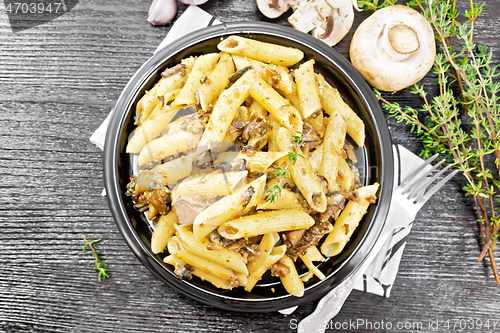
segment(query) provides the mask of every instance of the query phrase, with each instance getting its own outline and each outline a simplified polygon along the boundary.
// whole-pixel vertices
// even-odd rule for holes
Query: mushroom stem
[[[379,40],[379,45],[388,60],[401,62],[406,60],[411,57],[411,55],[419,49],[420,45],[417,33],[410,27],[404,24],[396,24],[390,26],[386,25]]]

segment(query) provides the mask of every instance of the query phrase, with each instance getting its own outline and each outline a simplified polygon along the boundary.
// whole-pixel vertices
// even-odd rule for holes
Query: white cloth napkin
[[[389,297],[393,283],[396,277],[402,255],[406,242],[406,238],[411,229],[411,225],[403,229],[395,230],[393,236],[389,239],[373,262],[368,268],[362,280],[355,289],[387,297]],[[166,45],[190,32],[215,24],[222,23],[211,15],[196,6],[189,6],[186,10],[173,25],[169,33],[156,50],[155,53]],[[422,163],[421,159],[400,145],[398,146],[393,146],[395,161],[395,179],[394,184],[395,188],[399,183],[399,180],[404,178],[413,171],[414,167]],[[103,150],[107,127],[112,111],[89,139],[96,145]],[[279,311],[284,314],[291,314],[297,307],[286,309]]]

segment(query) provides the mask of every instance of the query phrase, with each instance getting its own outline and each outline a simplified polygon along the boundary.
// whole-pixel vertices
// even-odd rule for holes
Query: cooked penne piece
[[[189,154],[165,163],[156,166],[150,170],[142,170],[136,180],[137,186],[144,189],[149,189],[151,182],[161,185],[170,186],[174,183],[190,175],[192,170],[192,165],[194,158],[194,153]]]
[[[203,132],[193,133],[188,130],[178,130],[180,131],[170,132],[154,140],[148,144],[140,151],[138,164],[141,166],[147,163],[160,161],[172,155],[182,153],[197,147]]]
[[[246,165],[246,169],[249,170],[263,173],[267,171],[274,162],[287,155],[287,152],[266,152],[258,151],[260,152],[255,152],[249,155],[245,152],[241,152],[237,155],[233,152],[227,152],[219,154],[217,158],[223,161],[230,161],[234,159],[240,158],[245,160]]]
[[[322,112],[317,116],[315,117],[311,117],[307,119],[305,119],[305,122],[309,124],[313,129],[319,132],[319,131],[323,131],[324,127],[324,121],[323,112]]]
[[[209,234],[223,223],[231,219],[244,214],[257,204],[263,196],[266,178],[266,174],[235,191],[232,195],[227,196],[216,202],[204,210],[194,219],[193,232],[196,240],[199,241]]]
[[[278,131],[281,126],[281,124],[271,115],[269,115],[267,119],[268,127],[267,131],[268,131],[270,135],[268,139],[268,151],[271,152],[275,152],[279,151],[279,146],[278,148],[277,141]]]
[[[176,257],[190,265],[213,275],[219,278],[232,281],[238,279],[244,285],[247,281],[247,275],[245,274],[238,273],[227,267],[198,256],[192,253],[187,251],[183,246],[178,236],[174,236],[169,239],[167,247],[170,254]]]
[[[181,88],[184,83],[185,83],[189,73],[190,73],[195,61],[193,57],[182,59],[180,64],[173,67],[176,68],[171,75],[161,78],[150,91],[146,92],[144,96],[138,101],[136,108],[136,123],[140,124],[147,120],[150,115],[160,103],[165,107],[166,102],[164,99],[163,103],[159,100],[171,91]]]
[[[320,99],[316,82],[316,76],[314,70],[314,60],[312,59],[302,64],[294,73],[295,75],[295,81],[297,85],[298,94],[303,118],[317,117],[322,112],[323,108]]]
[[[135,131],[133,135],[130,139],[127,145],[126,150],[127,153],[135,154],[140,153],[144,146],[158,137],[161,133],[175,116],[179,109],[174,109],[172,111],[160,114],[153,118],[151,118],[142,123]]]
[[[376,193],[379,187],[378,183],[362,187],[356,190],[359,201],[350,200],[336,221],[332,232],[330,232],[321,247],[321,252],[328,257],[334,256],[340,253],[345,246],[364,215],[365,215],[370,204],[375,202],[376,198]]]
[[[316,246],[313,246],[308,248],[306,253],[304,256],[308,258],[308,260],[313,261],[311,262],[318,261],[323,262],[326,260]]]
[[[343,118],[340,113],[336,111],[329,117],[325,133],[323,145],[325,147],[325,151],[328,150],[333,154],[341,156],[343,153],[346,135],[346,124]]]
[[[162,105],[160,102],[155,109],[152,112],[148,118],[149,119],[155,118],[161,114],[163,114],[172,111],[179,110],[179,108],[178,107],[174,107],[170,105]],[[166,131],[166,127],[165,130],[161,132],[164,133],[162,132]],[[178,91],[180,90],[176,90],[174,91]]]
[[[206,127],[199,144],[199,153],[204,152],[200,149],[208,150],[208,146],[214,143],[223,142],[229,127],[231,124],[235,116],[238,109],[243,102],[249,95],[249,85],[242,77],[234,84],[223,92],[218,99],[216,103],[208,124]]]
[[[191,267],[190,274],[197,276],[203,280],[212,283],[215,287],[223,289],[232,289],[233,287],[230,280],[222,279],[195,267]],[[176,268],[181,267],[186,265],[186,263],[179,259],[171,255],[164,258],[165,263],[172,265]]]
[[[298,49],[290,47],[285,47],[280,45],[268,43],[233,35],[228,37],[218,44],[218,49],[224,52],[237,55],[243,56],[266,63],[271,63],[277,65],[290,66],[295,64],[301,60],[304,56],[303,52]]]
[[[320,98],[325,111],[330,115],[332,115],[334,111],[338,111],[346,123],[348,135],[356,142],[356,144],[360,147],[364,145],[365,135],[365,127],[363,122],[359,116],[350,108],[348,104],[343,101],[338,91],[334,88],[329,86],[325,81],[323,75],[318,75],[317,80],[319,87]]]
[[[226,53],[222,53],[220,57],[219,61],[213,70],[203,81],[203,82],[195,94],[201,109],[207,112],[213,100],[217,98],[229,83],[229,76],[234,73],[234,65],[231,56]]]
[[[292,260],[288,256],[284,256],[280,262],[288,268],[290,272],[284,276],[280,276],[280,279],[287,292],[294,296],[298,297],[302,297],[304,294],[304,289],[305,291],[304,285],[299,276],[295,266]]]
[[[172,103],[172,106],[185,106],[193,104],[196,104],[195,91],[197,91],[201,84],[201,79],[206,76],[206,74],[212,71],[220,57],[220,54],[216,53],[209,53],[201,56],[197,58],[189,75],[181,91]]]
[[[252,215],[244,216],[222,223],[218,229],[219,234],[225,238],[232,239],[246,238],[273,232],[279,232],[311,227],[315,222],[313,218],[302,210],[294,209],[290,210],[262,212]]]
[[[249,89],[250,95],[281,123],[286,128],[295,133],[297,131],[302,131],[302,120],[299,111],[296,109],[275,90],[270,86],[261,78],[252,71],[249,71],[244,75],[245,81],[249,83]]]
[[[311,166],[316,173],[319,169],[322,163],[323,157],[323,144],[322,144],[319,146],[309,155],[308,160],[310,162]]]
[[[284,256],[286,251],[286,247],[284,244],[273,249],[270,254],[266,256],[262,264],[255,269],[248,277],[247,281],[245,285],[245,291],[251,291],[255,285],[262,277],[265,272],[270,269],[273,264],[274,264]]]
[[[161,215],[157,223],[151,239],[151,249],[154,254],[157,254],[163,252],[167,245],[170,238],[174,235],[175,229],[175,211],[171,211],[166,215]]]
[[[293,94],[293,79],[289,73],[288,67],[284,66],[280,66],[271,64],[267,64],[260,61],[255,60],[245,57],[234,55],[233,58],[234,63],[238,71],[250,66],[255,70],[257,74],[262,78],[271,86],[275,88],[282,93],[289,94]]]
[[[247,267],[250,274],[256,271],[260,267],[264,265],[266,259],[270,254],[276,244],[280,238],[278,232],[273,232],[264,235],[261,240],[259,244],[259,249],[260,253],[258,257],[252,261],[248,263]]]
[[[305,202],[305,198],[299,193],[294,192],[289,188],[284,187],[285,184],[282,184],[283,189],[280,196],[273,202],[270,201],[264,198],[258,203],[257,208],[259,210],[268,210],[291,209],[301,209],[308,213],[310,209],[307,208],[307,204]],[[274,178],[268,182],[267,188],[270,189],[276,184],[279,183],[279,178]]]
[[[300,157],[296,159],[296,163],[290,163],[289,170],[292,178],[302,194],[313,209],[319,212],[324,212],[326,209],[327,202],[325,194],[318,178],[314,173],[309,161]],[[288,152],[293,151],[293,145],[290,140],[291,136],[289,131],[284,128],[280,128],[278,132],[278,145],[280,150]],[[302,155],[301,149],[297,149],[297,153]]]
[[[354,189],[355,181],[354,174],[349,166],[343,156],[344,152],[344,146],[346,130],[345,122],[339,113],[335,111],[330,117],[326,130],[323,145],[323,156],[320,168],[318,173],[326,178],[328,182],[330,192],[337,191],[351,191]]]
[[[306,254],[304,255],[300,255],[300,257],[303,262],[309,270],[321,280],[323,280],[327,277],[313,264],[313,261],[325,261],[325,260],[315,246],[308,249]],[[316,260],[320,258],[316,258],[318,254],[322,260]]]
[[[249,116],[251,118],[255,116],[256,117],[260,117],[264,118],[267,117],[268,113],[263,106],[262,106],[257,102],[254,99],[248,108]]]
[[[214,197],[217,196],[224,196],[233,194],[236,188],[245,184],[248,171],[230,172],[221,172],[217,171],[206,174],[193,175],[186,178],[175,187],[175,196],[186,195],[192,191],[201,195]]]
[[[246,275],[248,275],[248,269],[239,253],[228,250],[224,248],[220,248],[212,250],[207,250],[207,245],[208,244],[196,241],[192,232],[178,225],[175,228],[177,234],[181,242],[183,248],[187,251],[199,257],[203,258],[239,273]]]

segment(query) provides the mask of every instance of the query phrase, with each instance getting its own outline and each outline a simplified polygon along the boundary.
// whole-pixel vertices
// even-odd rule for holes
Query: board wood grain
[[[151,1],[115,0],[106,1],[82,0],[71,12],[51,22],[13,35],[3,12],[0,19],[0,332],[290,332],[295,324],[314,310],[316,302],[303,305],[288,317],[277,313],[251,314],[223,311],[195,302],[162,283],[148,271],[130,251],[115,226],[105,199],[99,196],[103,185],[102,152],[87,140],[110,111],[130,77],[149,57],[172,26],[153,27],[145,19]],[[389,299],[354,291],[333,323],[360,319],[372,322],[410,323],[452,319],[485,319],[498,317],[499,288],[495,283],[486,261],[478,264],[474,261],[479,253],[479,238],[472,201],[461,193],[464,180],[457,177],[441,190],[420,212],[408,240],[398,276]],[[209,1],[200,7],[225,22],[262,20],[288,26],[285,16],[271,21],[260,14],[254,1],[242,0]],[[499,64],[500,28],[500,0],[489,0],[476,24],[476,42],[487,43],[495,53],[494,61]],[[81,253],[83,245],[82,235],[90,239],[104,238],[97,246],[109,266],[111,278],[98,282],[93,267],[92,256]],[[394,140],[417,154],[422,146],[406,125],[387,119]],[[406,90],[386,97],[403,105],[418,106],[419,101]],[[354,28],[334,49],[347,58],[349,44]],[[425,86],[435,91],[434,77],[430,75],[422,81]],[[370,13],[356,13],[355,27]],[[346,329],[342,332],[381,331],[367,328],[359,330]],[[187,7],[179,3],[178,18]],[[430,331],[413,327],[404,332]],[[466,329],[462,332],[493,331]],[[469,1],[461,0],[459,6],[466,6]]]

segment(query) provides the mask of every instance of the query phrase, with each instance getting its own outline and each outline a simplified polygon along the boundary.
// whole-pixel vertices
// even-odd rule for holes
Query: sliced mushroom
[[[278,17],[289,9],[289,5],[286,0],[256,0],[257,5],[259,9],[262,14],[269,18],[276,18]]]
[[[329,6],[327,2],[323,0],[312,0],[308,1],[303,1],[299,3],[294,13],[288,19],[289,23],[296,29],[303,32],[307,33],[312,30],[322,22],[327,20],[328,17],[332,15],[333,8]]]
[[[397,91],[412,85],[422,79],[432,67],[436,53],[434,35],[431,27],[427,20],[418,12],[406,6],[394,5],[377,11],[360,24],[353,37],[350,48],[350,56],[352,64],[369,83],[375,88],[386,91]]]
[[[329,45],[332,46],[341,41],[349,31],[352,26],[354,19],[354,12],[352,0],[339,0],[341,1],[325,0],[332,9],[331,14],[324,20],[319,22],[314,30],[310,33],[316,38],[323,41]]]

